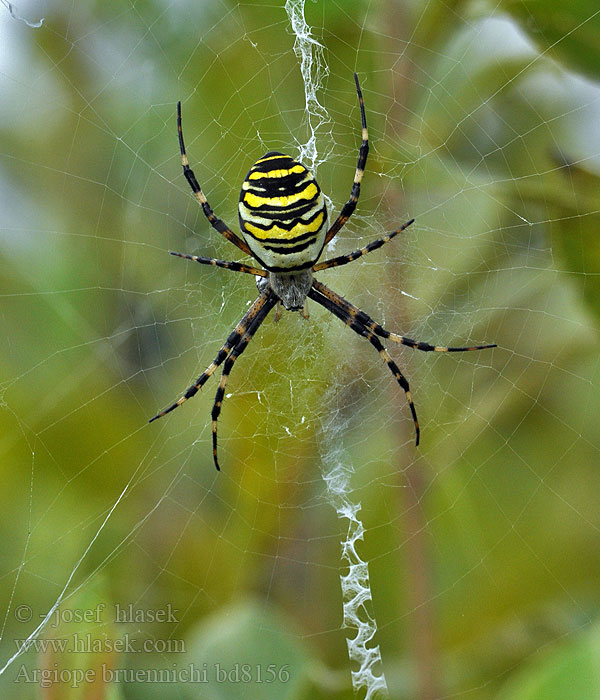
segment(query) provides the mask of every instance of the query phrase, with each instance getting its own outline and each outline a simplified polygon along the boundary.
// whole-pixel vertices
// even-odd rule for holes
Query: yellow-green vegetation
[[[362,132],[352,72],[361,76],[371,146],[358,209],[329,252],[338,255],[359,248],[415,216],[416,222],[387,246],[345,267],[323,271],[319,278],[393,331],[443,345],[498,343],[497,350],[451,355],[388,348],[409,380],[423,431],[418,451],[404,396],[374,349],[315,304],[307,321],[294,312],[264,323],[232,373],[218,431],[222,473],[214,470],[210,445],[210,411],[219,374],[191,400],[152,426],[146,422],[201,374],[257,294],[253,277],[174,258],[169,251],[251,262],[209,227],[181,172],[174,106],[183,101],[187,155],[212,208],[236,231],[239,188],[252,163],[271,149],[293,156],[310,135],[300,63],[283,1],[252,2],[81,1],[19,4],[17,14],[45,21],[34,30],[0,6],[0,431],[1,507],[0,668],[22,649],[0,677],[0,697],[10,700],[351,699],[352,693],[340,594],[340,541],[347,526],[327,502],[321,467],[335,448],[355,470],[352,480],[366,530],[360,552],[369,563],[377,634],[392,700],[450,697],[476,700],[591,700],[600,696],[599,389],[600,266],[599,13],[595,2],[511,1],[308,2],[304,11],[328,66],[317,95],[330,120],[316,127],[319,185],[338,211],[350,192]],[[81,669],[92,676],[72,683]],[[184,677],[193,665],[197,681]]]

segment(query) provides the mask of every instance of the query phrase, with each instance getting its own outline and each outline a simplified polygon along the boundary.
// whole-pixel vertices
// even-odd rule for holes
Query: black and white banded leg
[[[368,134],[365,111],[362,93],[359,83],[358,76],[354,72],[354,78],[360,107],[362,131],[362,142],[360,147],[356,170],[349,200],[346,202],[337,218],[327,232],[325,239],[325,245],[330,242],[339,231],[343,227],[355,210],[360,194],[360,187],[362,178],[364,174],[369,149],[368,138]]]
[[[347,264],[359,258],[368,253],[378,249],[391,240],[397,235],[403,231],[414,222],[414,218],[405,223],[399,228],[381,238],[376,240],[364,247],[348,254],[329,259],[315,265],[312,269],[315,272]]]
[[[226,261],[218,259],[192,255],[182,253],[173,251],[168,251],[171,255],[196,262],[202,264],[209,265],[231,270],[236,272],[240,272],[263,277],[267,277],[268,273],[264,270],[233,261]]]
[[[367,328],[379,336],[397,343],[405,345],[415,349],[427,352],[464,352],[496,348],[496,344],[479,345],[479,346],[456,347],[432,345],[426,342],[414,340],[410,338],[394,333],[388,331],[375,321],[363,311],[349,302],[343,297],[332,290],[317,280],[313,280],[313,287],[324,296],[328,298],[332,303],[343,308],[350,318],[354,318]]]
[[[212,226],[228,240],[248,255],[252,254],[247,244],[241,239],[220,219],[215,215],[195,177],[194,173],[190,167],[185,148],[182,130],[181,113],[181,102],[177,102],[177,125],[179,142],[182,161],[183,172],[197,200],[200,204],[205,215]]]
[[[213,361],[207,368],[176,402],[160,412],[148,421],[152,422],[172,411],[187,400],[193,397],[212,375],[217,368],[223,363],[229,354],[238,344],[251,325],[261,313],[267,303],[269,304],[268,309],[269,311],[275,302],[272,299],[273,295],[271,291],[266,289],[256,300],[231,333]]]
[[[225,394],[225,390],[230,373],[236,360],[244,351],[252,338],[273,307],[277,304],[278,298],[272,291],[268,290],[265,294],[265,299],[264,303],[253,319],[249,323],[246,329],[235,346],[229,354],[224,363],[221,378],[217,389],[211,414],[212,420],[212,435],[213,457],[216,469],[220,471],[217,453],[217,424]]]
[[[358,334],[365,338],[375,347],[405,393],[408,404],[411,412],[414,425],[416,438],[415,443],[418,447],[420,438],[420,430],[415,407],[412,398],[408,382],[375,333],[361,322],[357,317],[352,317],[344,307],[336,303],[326,296],[322,294],[313,286],[309,292],[308,296],[339,318],[347,325]]]

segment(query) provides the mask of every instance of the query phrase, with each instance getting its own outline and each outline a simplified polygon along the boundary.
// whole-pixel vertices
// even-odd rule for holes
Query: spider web
[[[296,2],[19,2],[0,5],[2,234],[0,434],[4,475],[0,686],[4,698],[80,698],[93,686],[99,698],[439,698],[595,698],[598,694],[598,508],[598,256],[595,238],[600,210],[596,7],[582,5],[576,10],[488,4]],[[214,210],[236,230],[238,190],[249,166],[269,149],[286,152],[311,166],[336,213],[349,196],[360,139],[360,120],[352,72],[358,71],[365,100],[371,147],[358,210],[326,251],[327,257],[355,250],[414,216],[417,222],[381,250],[318,277],[393,331],[443,345],[499,343],[496,350],[443,356],[387,346],[410,382],[423,434],[417,450],[406,399],[373,347],[314,304],[308,321],[286,312],[277,325],[268,318],[233,369],[219,425],[220,475],[211,466],[210,412],[217,381],[162,421],[147,425],[147,419],[177,397],[205,368],[257,294],[252,278],[171,258],[168,250],[239,260],[238,251],[210,229],[180,172],[174,106],[181,99],[189,160]]]

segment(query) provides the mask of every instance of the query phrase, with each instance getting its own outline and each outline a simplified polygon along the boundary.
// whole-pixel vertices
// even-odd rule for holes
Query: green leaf
[[[235,700],[252,697],[268,700],[293,700],[298,697],[307,679],[309,663],[309,652],[299,644],[297,633],[291,632],[289,622],[267,605],[252,601],[241,603],[222,609],[197,628],[195,639],[190,646],[190,657],[196,668],[206,671],[207,682],[198,684],[190,697],[217,700]]]
[[[67,599],[56,612],[55,616],[46,627],[36,665],[37,672],[43,669],[50,682],[40,682],[40,700],[122,700],[121,686],[111,686],[108,677],[116,667],[119,659],[117,640],[121,639],[121,632],[111,622],[106,601],[95,589],[88,588]]]
[[[582,164],[572,164],[555,154],[552,165],[561,167],[532,187],[521,186],[515,194],[514,207],[518,207],[518,202],[528,201],[541,207],[547,207],[552,213],[549,229],[553,249],[559,269],[566,270],[571,273],[570,282],[578,288],[589,312],[600,322],[600,309],[598,302],[600,295],[600,249],[597,244],[597,233],[600,223],[600,177]]]
[[[499,700],[596,700],[600,695],[600,627],[596,626],[577,637],[571,637],[565,642],[530,663],[507,684],[497,696]]]
[[[569,2],[562,0],[506,0],[501,6],[516,20],[540,50],[575,70],[583,73],[594,79],[600,78],[600,43],[597,39],[600,35],[600,10],[596,0],[573,0]]]

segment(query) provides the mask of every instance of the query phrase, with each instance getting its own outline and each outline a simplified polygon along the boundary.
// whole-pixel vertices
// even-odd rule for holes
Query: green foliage
[[[366,529],[361,551],[370,564],[377,637],[392,698],[418,698],[421,613],[428,611],[438,695],[483,700],[584,700],[598,696],[598,528],[600,376],[597,359],[600,300],[598,121],[599,14],[593,2],[327,2],[307,3],[306,12],[330,69],[319,95],[333,120],[319,129],[319,183],[338,209],[348,196],[360,136],[352,70],[361,75],[372,141],[358,214],[337,241],[336,254],[353,250],[414,215],[416,224],[361,263],[323,273],[322,279],[393,330],[439,343],[498,342],[494,353],[444,356],[391,349],[411,384],[423,431],[420,453],[412,450],[408,409],[375,352],[336,320],[311,307],[310,322],[286,313],[278,326],[267,321],[233,372],[220,426],[222,474],[215,475],[210,450],[210,410],[216,382],[160,423],[147,422],[207,366],[255,294],[254,279],[173,259],[168,249],[239,260],[238,252],[208,227],[181,173],[175,125],[175,101],[182,99],[188,153],[213,208],[235,228],[239,187],[249,166],[268,149],[294,151],[309,134],[302,81],[283,2],[101,2],[53,3],[39,31],[2,15],[7,49],[0,85],[0,160],[3,178],[0,265],[0,468],[2,472],[2,659],[7,659],[52,606],[65,585],[90,599],[67,599],[66,606],[132,604],[141,609],[176,608],[178,621],[170,626],[145,621],[124,631],[110,619],[95,635],[184,640],[187,654],[120,654],[109,661],[126,670],[168,669],[189,659],[230,668],[237,663],[290,666],[290,682],[253,688],[234,681],[221,684],[126,683],[94,688],[97,700],[263,698],[347,700],[352,695],[339,589],[341,524],[324,498],[321,465],[326,436],[358,470],[353,480]],[[12,682],[20,665],[96,668],[105,656],[59,655],[43,660],[30,650],[0,676],[0,695],[8,700],[88,700],[87,691]],[[22,623],[13,613],[21,603],[30,606],[33,619]],[[429,573],[426,586],[418,583],[419,561]]]
[[[569,640],[558,644],[556,648],[549,650],[527,663],[499,693],[498,698],[504,700],[537,700],[542,697],[546,700],[593,700],[600,695],[600,642],[598,626],[594,626],[590,629],[572,636]]]
[[[578,0],[566,3],[559,0],[505,0],[499,5],[514,17],[535,43],[541,52],[565,63],[567,67],[581,72],[596,80],[600,77],[600,46],[598,40],[600,29],[600,16],[597,3],[593,0]]]
[[[267,700],[275,700],[284,697],[295,700],[303,696],[302,692],[307,683],[309,660],[308,652],[292,635],[289,622],[262,603],[247,600],[243,603],[224,607],[217,613],[209,617],[194,631],[189,650],[189,658],[196,661],[197,666],[206,669],[206,676],[210,680],[205,687],[199,684],[197,692],[190,694],[191,698],[208,698],[214,700],[240,700],[250,695]]]

